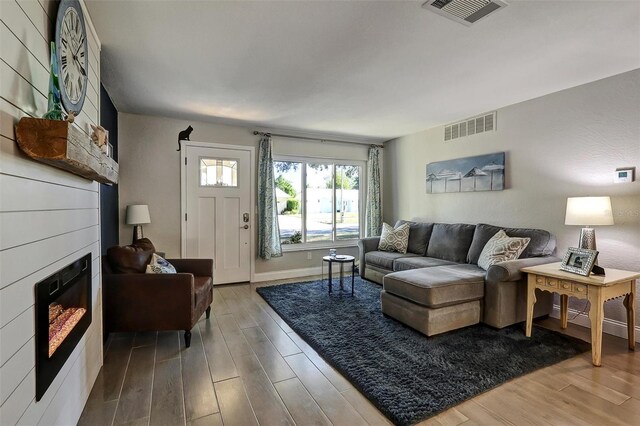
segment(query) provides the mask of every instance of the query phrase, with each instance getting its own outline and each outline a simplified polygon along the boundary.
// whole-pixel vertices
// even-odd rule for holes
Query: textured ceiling
[[[281,2],[153,1],[88,1],[87,6],[102,43],[102,79],[119,111],[288,130],[381,141],[414,132],[640,67],[640,1],[511,1],[509,6],[469,28],[422,9],[420,2],[398,1],[285,1]]]

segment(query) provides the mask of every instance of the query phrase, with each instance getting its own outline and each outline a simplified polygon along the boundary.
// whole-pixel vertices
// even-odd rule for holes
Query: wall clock
[[[85,23],[82,10],[78,0],[61,0],[57,15],[55,35],[56,54],[58,62],[59,76],[62,103],[67,112],[77,115],[81,110],[85,99],[88,82],[88,53]]]

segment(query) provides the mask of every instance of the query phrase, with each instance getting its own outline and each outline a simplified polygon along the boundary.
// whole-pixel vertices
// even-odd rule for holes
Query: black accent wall
[[[101,225],[101,241],[102,253],[105,254],[108,248],[119,244],[119,210],[118,185],[112,185],[100,184],[100,203]],[[118,126],[117,111],[105,89],[101,83],[100,88],[100,125],[109,131],[109,142],[113,145],[114,161],[118,162]]]

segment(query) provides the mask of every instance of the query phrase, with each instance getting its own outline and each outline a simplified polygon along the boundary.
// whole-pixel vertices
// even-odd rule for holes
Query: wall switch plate
[[[633,168],[620,168],[615,170],[614,177],[614,183],[622,183],[633,182],[635,179],[635,167]]]
[[[308,252],[307,253],[307,260],[312,260],[312,252],[310,251]]]

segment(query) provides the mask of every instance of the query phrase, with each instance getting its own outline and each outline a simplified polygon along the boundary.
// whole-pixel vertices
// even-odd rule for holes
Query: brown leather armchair
[[[191,330],[205,311],[206,319],[210,317],[213,289],[212,281],[213,271],[213,259],[166,259],[177,269],[177,274],[114,273],[105,255],[102,259],[103,275],[103,309],[106,332],[129,332],[179,330],[184,330],[185,347],[190,347]]]

